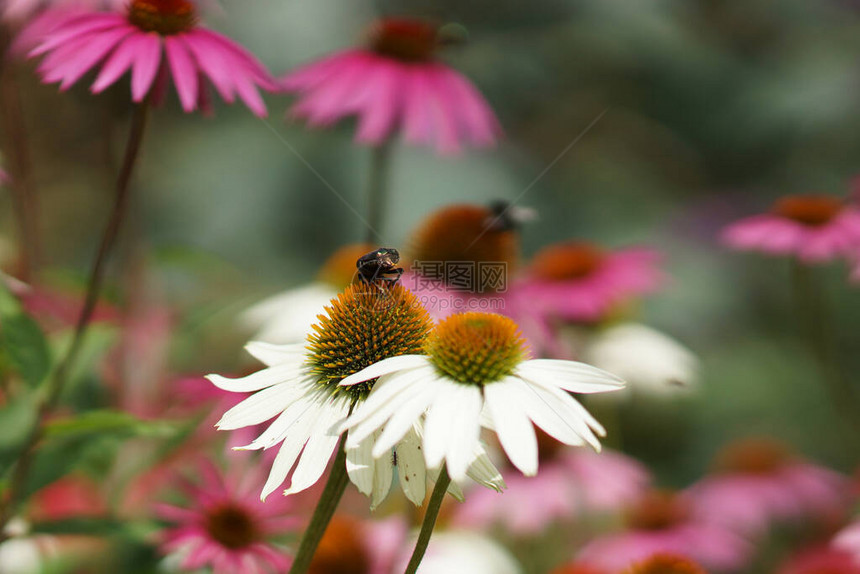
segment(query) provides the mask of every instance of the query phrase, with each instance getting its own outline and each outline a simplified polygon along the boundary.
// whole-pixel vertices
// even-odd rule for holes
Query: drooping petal
[[[374,471],[373,460],[371,453],[372,446],[380,431],[377,431],[354,446],[346,448],[346,469],[350,480],[363,495],[370,496],[372,491],[374,479],[373,478]]]
[[[176,90],[184,112],[191,112],[196,108],[198,101],[198,92],[200,88],[198,82],[198,71],[190,54],[182,42],[171,36],[165,39],[165,46],[167,58]]]
[[[516,369],[518,374],[532,382],[544,386],[550,384],[570,392],[583,393],[595,393],[613,391],[624,387],[625,383],[622,379],[610,373],[587,364],[574,361],[550,359],[533,359],[521,363]]]
[[[161,39],[156,33],[149,33],[133,38],[138,45],[135,50],[136,56],[132,69],[132,80],[131,84],[132,98],[133,102],[141,102],[148,94],[152,86],[161,63]]]
[[[330,433],[331,428],[340,423],[348,413],[349,407],[348,402],[331,400],[326,407],[315,424],[305,448],[293,473],[289,489],[284,490],[284,494],[288,495],[303,491],[317,482],[322,475],[339,441],[339,435],[335,433]]]
[[[398,476],[402,490],[407,498],[417,506],[423,505],[426,494],[426,470],[423,455],[421,451],[421,440],[414,426],[397,444],[395,448],[396,455]]]
[[[485,385],[484,394],[487,410],[493,420],[496,433],[505,452],[512,463],[516,467],[526,476],[533,476],[537,473],[538,465],[538,455],[537,442],[533,427],[518,398],[517,380],[509,377],[501,381]]]
[[[249,354],[270,367],[288,362],[295,363],[302,363],[306,354],[305,344],[290,344],[282,345],[272,344],[260,341],[251,341],[245,347]]]
[[[232,379],[213,374],[205,376],[207,379],[220,389],[231,392],[252,392],[292,380],[302,373],[304,368],[303,363],[297,362],[281,364],[263,369],[245,377]]]
[[[295,384],[281,384],[269,387],[259,391],[230,409],[224,414],[216,425],[221,430],[232,430],[261,423],[272,418],[301,396],[305,394],[307,386],[300,381]]]
[[[373,459],[373,485],[370,509],[374,511],[385,498],[390,490],[393,479],[393,453],[389,452],[387,456],[376,458]]]

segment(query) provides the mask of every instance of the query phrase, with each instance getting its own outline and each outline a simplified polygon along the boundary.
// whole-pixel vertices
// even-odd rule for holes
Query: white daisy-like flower
[[[338,429],[353,408],[361,404],[373,386],[371,378],[348,388],[337,386],[343,378],[383,359],[419,351],[432,324],[426,311],[411,292],[399,285],[382,288],[375,284],[356,284],[350,286],[326,307],[326,315],[320,315],[307,344],[275,345],[259,342],[249,343],[247,351],[268,366],[246,377],[234,379],[209,374],[209,381],[226,391],[255,393],[226,412],[216,426],[223,431],[257,425],[274,419],[262,434],[242,449],[266,449],[281,445],[261,495],[263,499],[280,486],[293,471],[287,495],[302,491],[316,483],[324,472],[340,438]],[[360,441],[350,441],[346,453],[346,469],[351,480],[362,493],[371,497],[371,506],[375,507],[388,495],[396,467],[404,494],[416,505],[424,503],[427,473],[421,451],[421,428],[417,423],[403,433],[384,456],[371,457],[371,448],[380,433],[370,433]],[[505,487],[501,477],[480,446],[475,445],[470,473],[474,480],[497,489]]]
[[[623,323],[606,329],[585,343],[581,357],[587,362],[617,374],[628,382],[630,389],[657,394],[670,393],[695,387],[699,379],[700,363],[696,355],[676,340],[661,332],[645,325],[637,323]]]
[[[570,445],[590,445],[598,451],[600,444],[596,435],[604,436],[604,429],[570,393],[596,393],[617,390],[623,387],[623,380],[601,370],[579,362],[545,359],[527,360],[526,344],[514,322],[510,318],[488,313],[465,313],[451,316],[439,323],[425,343],[424,354],[407,354],[386,359],[341,380],[341,386],[348,387],[379,378],[367,400],[358,406],[341,428],[350,430],[347,446],[364,441],[381,431],[370,453],[375,457],[382,456],[405,435],[416,421],[424,420],[423,455],[428,468],[438,468],[444,462],[452,479],[461,481],[473,462],[482,426],[494,431],[511,462],[525,475],[535,475],[538,468],[538,447],[532,422],[560,442]]]
[[[355,278],[357,258],[373,249],[367,244],[352,244],[340,248],[326,260],[319,272],[317,279],[310,283],[275,294],[256,303],[241,313],[239,317],[239,322],[243,328],[253,332],[253,340],[270,343],[283,344],[302,343],[319,315],[328,303],[333,298]]]

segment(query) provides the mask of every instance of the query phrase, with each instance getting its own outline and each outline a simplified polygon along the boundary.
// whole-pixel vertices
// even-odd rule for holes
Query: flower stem
[[[11,178],[9,183],[19,232],[20,256],[18,275],[24,282],[29,282],[37,267],[41,256],[38,215],[38,203],[33,183],[28,141],[22,112],[20,94],[16,80],[16,73],[13,60],[9,57],[8,48],[10,42],[8,28],[4,26],[0,26],[0,103],[0,112],[3,124],[6,128],[6,148]]]
[[[828,308],[825,294],[809,266],[795,259],[792,264],[793,283],[800,317],[811,350],[820,367],[824,381],[836,410],[851,427],[860,435],[860,419],[856,416],[860,409],[860,402],[855,390],[844,375],[839,365],[834,337],[832,316]]]
[[[348,476],[346,470],[346,453],[344,448],[347,435],[345,432],[337,446],[337,453],[325,486],[309,525],[304,534],[294,561],[288,574],[304,574],[308,571],[317,548],[338,505],[348,483]]]
[[[447,471],[447,466],[443,465],[443,467],[433,490],[417,541],[412,555],[405,571],[405,574],[415,574],[423,558],[429,544],[430,540],[442,503],[451,481]]]
[[[382,232],[382,226],[384,221],[386,202],[388,201],[387,184],[392,145],[390,139],[373,148],[372,153],[367,194],[368,200],[366,243],[375,244]]]
[[[49,379],[45,396],[39,405],[36,422],[25,443],[9,484],[7,500],[0,511],[0,533],[16,511],[23,495],[36,447],[43,435],[43,425],[59,399],[83,342],[101,292],[105,273],[105,265],[116,244],[117,237],[127,211],[131,178],[137,161],[147,122],[149,107],[148,100],[135,107],[123,163],[117,180],[114,204],[89,276],[84,304],[77,321],[71,343]]]

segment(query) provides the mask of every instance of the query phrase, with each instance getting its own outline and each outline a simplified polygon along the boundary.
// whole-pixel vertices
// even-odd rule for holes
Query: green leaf
[[[37,385],[49,374],[51,367],[51,356],[48,343],[41,329],[35,321],[25,313],[16,299],[7,291],[3,288],[0,292],[0,347],[13,371],[20,375],[32,388]]]
[[[110,410],[93,410],[76,415],[72,417],[52,420],[45,428],[47,438],[62,438],[66,439],[91,435],[108,434],[115,436],[138,436],[160,438],[166,438],[173,435],[177,426],[171,422],[156,420],[152,421],[142,420],[126,412]]]
[[[0,476],[4,476],[20,454],[27,439],[36,421],[37,413],[35,397],[27,395],[15,399],[0,408],[0,429],[4,429],[0,434]]]

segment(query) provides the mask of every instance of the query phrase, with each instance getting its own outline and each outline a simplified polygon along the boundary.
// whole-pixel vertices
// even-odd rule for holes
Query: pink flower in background
[[[784,197],[776,202],[769,213],[745,218],[726,227],[722,234],[723,242],[734,249],[756,251],[770,255],[787,255],[794,256],[806,263],[824,262],[843,257],[854,258],[860,250],[860,210],[851,204],[839,198],[825,195],[794,195]]]
[[[409,144],[433,144],[440,154],[453,154],[459,152],[464,142],[479,147],[493,145],[500,130],[496,118],[482,96],[466,78],[436,59],[436,53],[443,40],[436,26],[419,20],[383,19],[372,28],[368,47],[343,51],[300,68],[284,77],[281,83],[285,91],[298,93],[299,99],[289,112],[289,116],[306,119],[313,127],[328,126],[348,116],[358,116],[356,140],[362,144],[379,145],[387,141],[397,130],[402,130]]]
[[[658,553],[683,554],[700,563],[706,568],[718,570],[734,570],[744,565],[751,556],[752,546],[738,534],[714,524],[699,520],[690,511],[687,500],[677,494],[661,491],[654,491],[643,496],[631,509],[628,516],[628,530],[594,539],[583,548],[577,559],[614,572],[621,571]]]
[[[512,472],[506,480],[508,488],[503,495],[484,489],[475,489],[456,510],[453,521],[458,526],[482,529],[497,525],[516,535],[532,535],[540,533],[557,520],[571,520],[588,514],[617,512],[629,506],[641,497],[650,483],[650,474],[640,463],[620,453],[605,451],[599,454],[583,449],[566,449],[539,431],[539,450],[541,457],[541,471],[538,476],[528,478]]]
[[[267,111],[258,89],[272,90],[275,86],[266,70],[253,55],[226,37],[199,26],[194,4],[187,0],[131,0],[125,12],[76,11],[64,14],[29,55],[45,57],[37,69],[45,83],[60,83],[60,90],[68,89],[94,68],[101,68],[90,90],[99,94],[130,70],[132,101],[139,102],[151,95],[156,103],[163,100],[168,81],[171,77],[183,109],[187,112],[207,107],[207,79],[226,102],[232,103],[237,95],[256,116],[264,117]]]
[[[860,563],[856,562],[849,553],[836,549],[824,547],[808,549],[799,553],[788,560],[777,570],[777,574],[860,574]]]
[[[74,9],[78,8],[101,9],[118,9],[126,5],[128,0],[3,0],[1,18],[7,22],[21,22],[29,20],[44,10],[53,9]]]
[[[526,336],[552,355],[563,353],[554,334],[554,326],[561,322],[595,322],[603,319],[617,306],[658,289],[666,278],[658,267],[661,255],[652,249],[632,248],[609,251],[589,242],[570,241],[545,247],[535,255],[523,278],[514,283],[508,297],[507,314],[518,320],[524,316],[531,316],[532,329],[524,326]]]
[[[758,438],[732,443],[718,455],[715,473],[703,479],[688,490],[696,516],[703,520],[718,524],[748,534],[762,534],[775,520],[807,520],[815,518],[822,520],[841,516],[848,501],[848,478],[833,471],[793,457],[784,445],[772,439]]]
[[[181,568],[189,570],[211,567],[214,574],[230,574],[238,572],[285,572],[293,561],[283,550],[270,542],[271,538],[297,528],[302,520],[289,514],[292,507],[291,499],[282,496],[264,504],[256,495],[260,483],[265,477],[258,472],[252,471],[241,476],[235,473],[225,476],[209,462],[202,462],[198,467],[199,483],[182,482],[181,486],[188,498],[185,506],[161,504],[157,508],[158,516],[176,525],[164,533],[162,551],[167,554],[177,553],[181,560]]]

